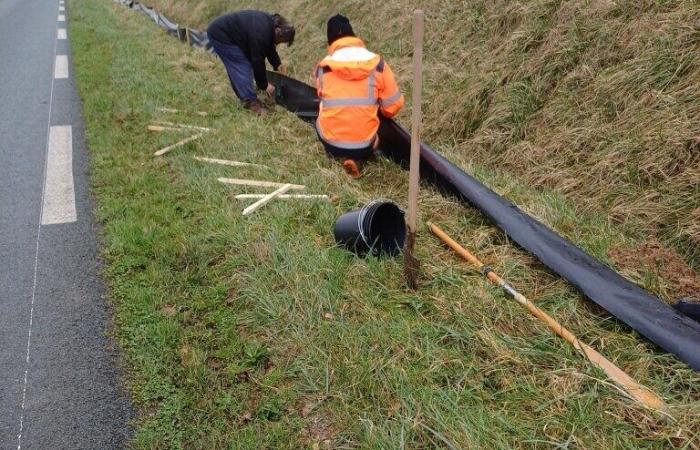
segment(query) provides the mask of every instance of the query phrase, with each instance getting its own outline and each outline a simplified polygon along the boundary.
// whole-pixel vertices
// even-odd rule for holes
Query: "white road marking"
[[[59,12],[63,12],[65,11],[65,7],[63,6],[59,6]]]
[[[77,218],[72,165],[72,126],[51,126],[49,133],[49,138],[42,218],[42,225],[58,224],[75,222]]]
[[[19,422],[19,432],[17,438],[18,441],[17,450],[21,450],[22,442],[22,438],[24,430],[23,426],[26,407],[26,401],[28,385],[28,377],[31,349],[31,341],[33,325],[33,315],[35,307],[36,290],[37,286],[38,260],[40,246],[41,230],[42,225],[40,220],[37,227],[34,264],[33,281],[30,308],[30,314],[28,326],[28,334],[26,350],[25,369],[22,388],[21,411]],[[46,148],[45,155],[48,151],[50,138],[51,121],[54,93],[55,79],[51,79],[51,84],[49,106],[48,111],[47,134]],[[47,158],[45,157],[43,172],[44,185],[42,187],[42,197],[39,215],[39,220],[43,217],[44,200],[46,183]],[[57,40],[55,40],[53,52],[56,53],[57,45]]]
[[[57,31],[57,39],[62,40],[68,39],[67,38],[67,32],[65,28],[59,28]]]
[[[61,22],[65,22],[65,15],[63,14],[59,14],[58,17],[58,21]]]
[[[67,55],[56,55],[54,70],[54,78],[59,79],[65,79],[69,77],[68,60]]]

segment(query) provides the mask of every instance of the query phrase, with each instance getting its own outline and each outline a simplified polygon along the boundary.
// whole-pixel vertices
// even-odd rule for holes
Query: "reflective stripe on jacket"
[[[404,99],[397,85],[393,72],[387,63],[379,56],[367,50],[362,40],[355,37],[346,37],[337,40],[329,48],[329,53],[318,65],[315,72],[317,92],[321,101],[317,129],[322,139],[328,143],[339,148],[354,149],[369,147],[373,142],[379,127],[378,110],[386,117],[394,117],[404,105]]]

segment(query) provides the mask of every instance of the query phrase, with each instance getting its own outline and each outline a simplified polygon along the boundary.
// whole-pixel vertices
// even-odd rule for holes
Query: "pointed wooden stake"
[[[155,156],[161,156],[166,153],[170,152],[170,151],[183,145],[190,142],[202,137],[202,133],[199,133],[184,139],[176,143],[159,150],[154,153]]]
[[[272,200],[277,196],[286,192],[292,188],[292,184],[285,184],[273,192],[265,196],[243,210],[243,216],[249,215],[266,204]]]
[[[225,178],[221,177],[223,178],[218,178],[218,181],[225,184],[238,185],[248,186],[265,187],[279,188],[285,185],[285,183],[281,183],[265,181],[253,180],[241,179]],[[290,189],[301,190],[305,189],[305,185],[300,185],[292,184]]]

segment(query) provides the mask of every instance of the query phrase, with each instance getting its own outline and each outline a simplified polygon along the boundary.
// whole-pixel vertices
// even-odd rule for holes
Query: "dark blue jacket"
[[[274,69],[278,69],[281,63],[274,41],[274,20],[271,14],[260,11],[246,10],[224,15],[212,21],[207,30],[209,39],[223,44],[237,46],[242,50],[251,63],[258,88],[265,89],[268,83],[265,64],[266,57]]]

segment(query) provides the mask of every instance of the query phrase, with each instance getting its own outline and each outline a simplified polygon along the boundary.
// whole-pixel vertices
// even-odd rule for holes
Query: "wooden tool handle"
[[[413,83],[412,106],[411,131],[411,145],[408,206],[407,223],[409,232],[415,233],[417,228],[417,212],[419,177],[420,155],[420,138],[422,114],[421,108],[422,90],[422,63],[424,24],[424,15],[422,10],[415,10],[414,15],[413,32],[414,42],[413,65]]]
[[[573,345],[576,349],[580,351],[594,364],[603,370],[607,376],[623,388],[632,397],[647,407],[662,412],[667,412],[667,406],[661,397],[637,382],[625,372],[594,349],[586,344],[581,342],[574,334],[529,300],[510,286],[505,280],[492,271],[488,271],[485,275],[492,283],[505,289],[519,303],[524,306],[536,317],[545,323],[555,333]],[[436,225],[428,222],[429,227],[434,234],[465,260],[480,270],[484,267],[483,263],[474,255],[455,241]]]

